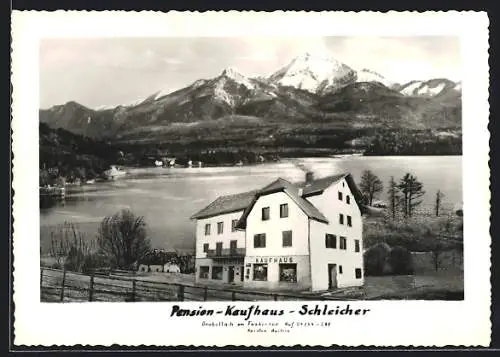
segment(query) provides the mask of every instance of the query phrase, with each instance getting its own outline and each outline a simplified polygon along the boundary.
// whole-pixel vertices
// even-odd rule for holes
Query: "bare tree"
[[[368,205],[372,205],[374,199],[379,193],[383,191],[383,184],[381,180],[370,170],[364,170],[361,177],[361,181],[359,185],[361,191],[365,196],[367,200]]]
[[[442,199],[443,199],[445,195],[439,190],[436,192],[435,205],[435,216],[438,217],[440,213],[441,203],[442,205]]]
[[[443,252],[443,247],[441,243],[437,240],[434,245],[431,251],[431,256],[434,268],[436,272],[439,270],[441,263],[442,256]]]
[[[389,198],[389,207],[392,217],[393,221],[396,217],[397,205],[398,199],[399,201],[398,192],[398,188],[393,176],[392,175],[389,184],[388,194]]]
[[[108,257],[111,268],[129,269],[133,266],[134,262],[150,249],[150,242],[146,235],[146,224],[143,216],[136,216],[131,210],[123,210],[113,215],[105,217],[101,223],[99,228],[97,241],[100,251]]]
[[[69,270],[82,272],[86,260],[92,252],[91,245],[92,247],[93,242],[88,240],[86,235],[80,231],[77,225],[71,222],[65,222],[65,223],[56,227],[55,229],[51,230],[51,244],[49,248],[49,255],[56,261],[55,265],[59,268],[64,267]]]

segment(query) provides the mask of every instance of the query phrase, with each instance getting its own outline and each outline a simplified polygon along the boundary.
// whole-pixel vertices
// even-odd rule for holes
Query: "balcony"
[[[233,249],[229,248],[225,248],[220,250],[214,249],[208,250],[207,252],[207,256],[208,258],[219,259],[226,259],[243,258],[245,255],[245,248],[235,248]]]

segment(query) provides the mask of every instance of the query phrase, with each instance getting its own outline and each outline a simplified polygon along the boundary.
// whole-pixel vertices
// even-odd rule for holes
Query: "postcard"
[[[489,131],[488,16],[480,12],[167,12],[14,11],[12,16],[13,282],[15,344],[29,346],[116,345],[131,346],[275,346],[488,346],[490,339]]]

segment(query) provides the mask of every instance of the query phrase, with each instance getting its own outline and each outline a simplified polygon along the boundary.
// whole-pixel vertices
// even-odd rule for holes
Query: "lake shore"
[[[257,165],[191,168],[130,168],[130,173],[124,178],[75,187],[67,190],[65,200],[40,210],[41,239],[44,245],[50,244],[50,228],[66,222],[78,223],[89,238],[95,237],[99,220],[124,208],[130,209],[135,213],[145,217],[148,227],[148,234],[154,246],[160,248],[188,248],[194,244],[194,222],[189,219],[193,213],[201,209],[220,196],[254,190],[263,187],[279,177],[294,182],[304,180],[304,171],[295,165],[297,163],[311,169],[317,178],[349,171],[358,183],[362,170],[369,169],[379,176],[384,185],[380,200],[386,200],[385,189],[392,175],[397,181],[407,172],[413,172],[424,185],[426,193],[421,207],[431,209],[434,203],[435,191],[440,190],[446,194],[443,204],[451,206],[462,201],[462,176],[455,173],[462,171],[462,161],[460,156],[424,157],[419,156],[399,157],[351,156],[335,157],[313,157],[297,159],[283,159],[278,162],[270,162]]]

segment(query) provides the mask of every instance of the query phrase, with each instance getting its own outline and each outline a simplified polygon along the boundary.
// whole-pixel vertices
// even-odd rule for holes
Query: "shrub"
[[[366,275],[382,275],[388,272],[388,264],[387,260],[391,249],[386,243],[379,243],[367,249],[364,254],[364,267]]]
[[[408,275],[413,274],[413,265],[412,258],[411,254],[409,250],[401,246],[396,246],[391,249],[388,258],[388,262],[391,268],[392,274],[403,275]]]

